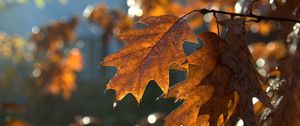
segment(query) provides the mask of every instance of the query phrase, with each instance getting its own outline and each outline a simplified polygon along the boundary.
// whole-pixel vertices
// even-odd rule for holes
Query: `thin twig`
[[[218,19],[216,13],[213,13],[213,15],[215,19],[217,24],[217,27],[218,37],[220,33],[219,32],[219,24]]]
[[[209,13],[213,13],[216,18],[216,16],[217,13],[220,14],[230,15],[232,19],[233,18],[237,16],[240,17],[248,17],[255,18],[257,19],[253,21],[255,22],[259,22],[263,20],[273,20],[282,21],[293,22],[300,23],[300,20],[291,19],[287,18],[273,17],[268,17],[256,15],[252,14],[253,13],[248,14],[244,15],[246,14],[241,14],[229,12],[215,10],[211,9],[212,10],[205,9],[201,9],[199,10],[195,10],[191,11],[188,13],[187,13],[179,18],[168,30],[164,33],[162,37],[164,37],[176,24],[184,19],[188,16],[193,13],[198,12],[204,15],[205,14]],[[219,31],[219,28],[218,29]]]
[[[251,14],[241,14],[229,12],[215,10],[211,9],[211,10],[206,9],[202,9],[200,10],[196,10],[203,14],[212,13],[217,13],[221,14],[230,15],[232,17],[237,17],[235,16],[242,17],[247,17],[256,18],[256,21],[253,22],[259,22],[263,20],[267,20],[282,21],[291,22],[300,23],[300,20],[286,18],[276,17],[269,17],[256,15],[249,13]]]

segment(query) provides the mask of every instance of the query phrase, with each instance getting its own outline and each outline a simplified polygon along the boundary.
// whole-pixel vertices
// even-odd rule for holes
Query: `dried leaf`
[[[117,67],[118,71],[114,78],[111,80],[107,86],[107,89],[114,89],[116,92],[116,99],[121,100],[127,93],[132,93],[139,103],[147,84],[151,80],[155,80],[165,95],[167,93],[169,85],[169,68],[172,63],[181,64],[186,60],[186,56],[183,51],[182,46],[184,40],[193,40],[193,33],[187,24],[185,20],[179,20],[177,17],[165,15],[167,16],[152,17],[148,17],[140,21],[142,23],[147,25],[147,27],[143,29],[133,29],[126,32],[120,35],[121,39],[127,42],[127,46],[126,46],[121,50],[105,58],[102,65],[107,66],[113,66]]]
[[[218,38],[215,34],[208,32],[199,35],[198,37],[202,39],[205,43],[204,47],[199,49],[188,57],[188,78],[184,81],[179,83],[172,87],[166,97],[174,97],[178,100],[183,99],[184,103],[178,108],[170,113],[165,119],[165,126],[175,126],[183,124],[184,125],[198,125],[202,124],[207,123],[207,115],[201,115],[202,118],[199,118],[198,115],[201,106],[206,102],[207,102],[212,95],[214,91],[213,86],[209,85],[199,85],[203,78],[211,72],[215,66],[217,61]]]
[[[232,73],[230,69],[225,65],[219,63],[214,69],[201,83],[202,84],[208,85],[212,85],[215,89],[212,97],[202,106],[199,114],[208,114],[209,116],[209,122],[210,126],[224,126],[225,124],[233,113],[235,109],[239,98],[237,93],[232,91],[228,91],[229,81]]]
[[[266,83],[265,79],[258,73],[252,63],[252,59],[251,54],[247,46],[246,41],[246,36],[245,21],[242,19],[233,19],[231,20],[226,20],[221,22],[222,25],[225,26],[226,30],[225,38],[228,44],[223,44],[221,48],[222,48],[222,62],[228,66],[233,72],[230,82],[232,85],[230,90],[238,91],[240,98],[238,105],[238,109],[237,114],[243,119],[245,126],[251,126],[258,125],[254,116],[252,98],[255,97],[259,99],[263,104],[270,108],[273,108],[270,103],[270,99],[260,85]]]
[[[200,84],[204,77],[208,75],[214,68],[216,66],[218,53],[217,51],[219,39],[218,38],[214,33],[208,32],[206,32],[199,35],[198,34],[198,38],[200,38],[204,41],[205,45],[204,47],[200,48],[195,52],[189,56],[187,61],[188,63],[188,76],[186,80],[180,83],[179,83],[172,87],[166,97],[174,97],[178,100],[183,98],[182,97],[195,87],[195,86]]]
[[[170,113],[165,119],[165,126],[177,126],[182,125],[193,126],[197,126],[203,124],[208,122],[203,120],[207,120],[207,116],[203,116],[202,118],[198,118],[198,114],[201,106],[206,102],[209,100],[212,95],[214,90],[212,86],[210,85],[200,85],[196,87],[195,87],[182,97],[182,99],[185,99],[183,104],[178,108]]]
[[[179,83],[172,87],[166,97],[174,97],[178,100],[183,99],[184,103],[178,108],[166,117],[165,125],[199,125],[203,126],[210,125],[212,126],[217,125],[225,125],[225,123],[234,112],[238,97],[234,92],[227,92],[227,87],[229,84],[229,80],[231,76],[231,72],[228,67],[220,63],[219,45],[224,42],[214,33],[210,32],[206,32],[199,35],[198,37],[204,41],[205,45],[201,48],[188,57],[188,78],[184,81]]]

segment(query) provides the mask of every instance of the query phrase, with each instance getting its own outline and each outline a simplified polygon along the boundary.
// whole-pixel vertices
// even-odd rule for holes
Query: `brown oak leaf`
[[[214,90],[213,86],[209,85],[198,85],[200,86],[196,86],[192,89],[188,91],[190,92],[188,93],[183,96],[181,96],[184,101],[184,103],[178,108],[170,113],[165,119],[165,126],[177,126],[181,125],[194,126],[202,126],[203,124],[207,124],[208,120],[207,115],[200,115],[203,117],[198,117],[198,114],[201,106],[209,100],[212,95],[214,91]]]
[[[147,28],[139,29],[132,29],[120,35],[120,39],[127,42],[127,44],[124,48],[117,52],[105,58],[101,65],[108,66],[116,66],[118,71],[115,76],[107,85],[107,89],[114,89],[116,92],[116,100],[120,100],[129,93],[133,94],[139,103],[141,99],[147,84],[151,80],[156,81],[159,86],[162,90],[165,95],[168,91],[169,85],[169,68],[172,63],[181,64],[186,61],[186,56],[183,50],[182,45],[185,40],[193,40],[194,34],[184,19],[180,19],[176,17],[172,16],[164,15],[165,16],[153,17],[148,17],[141,20],[140,19],[140,23],[145,24]]]
[[[195,52],[189,56],[187,61],[188,71],[188,76],[186,80],[182,82],[177,84],[170,89],[168,95],[167,93],[166,97],[174,97],[178,100],[183,99],[182,95],[183,96],[186,94],[201,82],[205,76],[209,74],[214,68],[216,66],[217,60],[217,55],[218,55],[217,51],[219,39],[218,38],[214,33],[208,32],[206,32],[199,35],[198,34],[198,38],[200,38],[204,41],[205,45],[204,47],[200,48]]]
[[[201,38],[205,43],[204,47],[200,48],[189,56],[187,61],[188,63],[188,76],[186,80],[177,84],[170,89],[166,97],[174,97],[178,100],[183,99],[184,103],[178,108],[170,113],[165,119],[165,126],[186,125],[199,125],[199,122],[207,122],[207,115],[203,115],[202,118],[198,118],[198,114],[202,105],[212,96],[214,90],[213,86],[209,85],[199,85],[203,78],[211,72],[214,68],[216,64],[217,60],[217,52],[218,36],[210,36],[214,33],[207,32],[199,35],[198,34],[198,38]]]
[[[212,97],[201,107],[199,115],[208,114],[209,116],[209,122],[210,126],[224,126],[234,112],[239,98],[238,94],[236,92],[227,90],[230,85],[230,83],[229,83],[232,72],[227,66],[220,63],[215,67],[215,68],[201,83],[201,84],[208,85],[208,84],[213,86],[214,88],[214,92]]]
[[[237,107],[238,107],[237,114],[243,119],[245,126],[251,126],[258,125],[254,116],[252,98],[255,97],[259,99],[263,104],[270,108],[273,108],[271,104],[270,105],[270,100],[261,86],[261,84],[265,84],[266,80],[257,72],[252,62],[253,62],[250,51],[247,46],[246,40],[246,36],[245,19],[232,19],[219,22],[226,28],[225,40],[227,41],[227,44],[223,44],[221,48],[222,58],[222,62],[228,66],[233,72],[230,82],[232,85],[230,90],[238,91],[240,98]]]
[[[220,60],[219,51],[219,44],[224,43],[215,33],[210,32],[206,32],[197,36],[204,41],[205,45],[201,48],[188,57],[188,78],[184,81],[177,84],[171,88],[166,97],[174,97],[178,100],[183,99],[184,101],[182,105],[174,111],[169,114],[165,119],[165,126],[186,125],[199,125],[203,126],[210,125],[212,126],[217,125],[224,125],[229,118],[232,114],[235,108],[236,104],[237,98],[233,99],[235,95],[234,96],[234,92],[226,92],[226,89],[229,83],[229,79],[231,75],[230,69],[225,65],[221,64]]]

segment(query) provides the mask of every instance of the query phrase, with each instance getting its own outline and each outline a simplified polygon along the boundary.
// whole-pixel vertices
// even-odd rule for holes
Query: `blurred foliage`
[[[0,0],[0,11],[1,11],[10,7],[11,6],[18,5],[22,5],[26,4],[31,1],[35,3],[33,4],[35,4],[37,8],[41,9],[45,7],[47,3],[48,2],[52,0]],[[58,0],[62,5],[63,3],[63,5],[68,3],[70,1],[68,0]]]
[[[28,46],[24,45],[28,43],[28,41],[27,40],[19,36],[8,36],[8,35],[4,33],[0,33],[0,60],[8,60],[15,64],[19,64],[23,62],[27,62],[32,60],[33,56],[32,58],[31,48],[30,50],[31,47],[27,45]]]
[[[75,41],[76,37],[76,33],[75,31],[78,24],[78,19],[74,17],[68,21],[64,22],[65,21],[59,21],[53,22],[47,26],[40,28],[36,27],[30,39],[34,42],[36,49],[34,53],[35,57],[35,62],[34,66],[33,75],[37,79],[37,83],[44,86],[46,90],[53,94],[58,94],[62,93],[65,99],[70,99],[71,93],[76,87],[75,83],[76,73],[82,69],[83,65],[83,61],[81,53],[79,49],[75,47],[72,47]]]

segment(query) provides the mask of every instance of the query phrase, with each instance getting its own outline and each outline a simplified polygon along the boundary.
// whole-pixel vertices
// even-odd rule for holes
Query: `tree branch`
[[[263,20],[269,20],[282,21],[291,22],[300,23],[300,20],[286,18],[276,17],[268,17],[256,15],[252,14],[253,13],[247,14],[241,14],[229,12],[215,10],[211,9],[211,10],[206,9],[202,9],[200,10],[196,10],[203,14],[212,13],[217,13],[221,14],[230,15],[232,18],[237,16],[240,17],[248,17],[255,18],[257,19],[253,22],[259,22]]]

